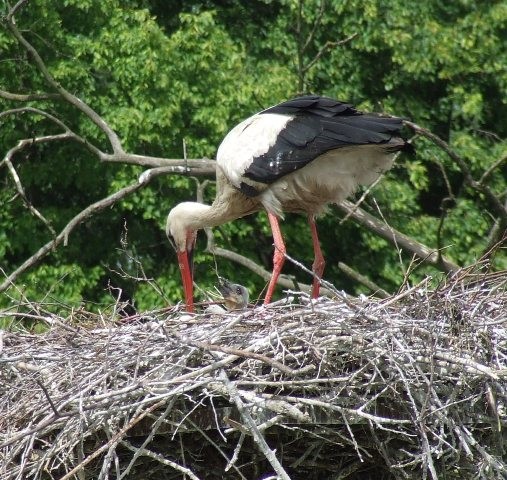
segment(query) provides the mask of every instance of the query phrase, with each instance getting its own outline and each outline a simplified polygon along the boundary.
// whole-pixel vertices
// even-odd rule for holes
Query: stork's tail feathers
[[[385,146],[386,151],[390,153],[402,152],[411,156],[415,156],[416,150],[412,143],[402,138],[397,138],[395,144],[392,141]]]
[[[403,145],[399,148],[396,150],[402,152],[410,156],[415,156],[416,152],[414,145],[408,141],[405,140]]]
[[[408,141],[405,141],[403,148],[399,151],[401,151],[411,156],[415,156],[416,152],[416,150],[413,144]]]

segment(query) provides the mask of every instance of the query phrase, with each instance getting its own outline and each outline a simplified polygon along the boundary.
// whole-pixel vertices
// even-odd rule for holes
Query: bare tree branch
[[[75,133],[63,122],[52,114],[38,108],[32,107],[21,107],[0,112],[0,118],[12,115],[28,113],[33,113],[44,117],[51,121],[64,130],[64,134],[44,136],[21,140],[18,143],[16,149],[18,151],[25,147],[30,146],[36,143],[43,143],[65,139],[72,140],[82,145],[95,155],[103,162],[124,163],[152,167],[159,167],[163,170],[156,171],[152,171],[146,175],[154,176],[166,173],[193,174],[194,175],[213,175],[216,171],[216,161],[207,158],[199,159],[172,159],[127,153],[123,152],[115,154],[109,154],[102,151],[86,139]]]
[[[439,256],[437,251],[426,246],[405,235],[380,221],[375,217],[359,207],[354,206],[352,202],[346,200],[337,205],[338,209],[351,217],[358,222],[387,240],[398,245],[415,254],[426,263],[442,269],[448,273],[455,273],[460,267],[443,256]]]
[[[428,130],[410,121],[404,121],[405,124],[411,128],[417,133],[427,138],[446,152],[451,159],[457,164],[462,173],[467,184],[476,191],[484,195],[491,209],[498,217],[499,226],[496,241],[504,237],[507,227],[507,210],[498,197],[483,181],[490,175],[489,170],[485,172],[480,181],[476,181],[473,177],[471,172],[465,160],[458,155],[446,142],[436,135]],[[499,165],[505,160],[501,159],[497,163]]]
[[[373,292],[380,298],[386,298],[391,297],[389,293],[367,277],[361,274],[353,269],[349,266],[342,262],[338,262],[338,268],[349,277],[358,283],[364,285]]]
[[[128,186],[101,200],[90,205],[70,220],[61,232],[54,239],[43,246],[33,255],[29,258],[20,266],[6,278],[4,282],[0,284],[0,292],[5,291],[8,287],[12,285],[19,276],[30,268],[34,266],[43,258],[51,252],[57,246],[63,243],[64,247],[67,243],[68,237],[72,231],[86,219],[112,205],[121,199],[141,188],[144,184],[140,182],[135,184]]]
[[[52,235],[57,235],[52,225],[32,204],[27,197],[18,174],[11,161],[10,162],[10,157],[14,154],[17,149],[15,147],[8,151],[6,156],[1,163],[5,163],[12,177],[17,190],[19,195],[22,199],[25,205],[33,215],[40,219],[46,226],[50,231]]]
[[[14,17],[17,10],[26,2],[21,0],[10,10],[6,17],[6,22],[9,29],[18,42],[26,49],[49,85],[55,90],[67,101],[83,113],[104,132],[109,141],[114,153],[123,153],[124,151],[120,141],[117,135],[104,119],[88,105],[74,95],[69,92],[56,81],[51,74],[36,49],[26,40],[17,27]]]
[[[325,0],[320,1],[319,10],[309,33],[304,40],[303,35],[303,10],[304,0],[299,0],[296,21],[296,26],[293,30],[295,34],[297,65],[298,91],[300,94],[304,93],[306,82],[306,74],[319,60],[329,49],[345,44],[355,38],[359,34],[355,33],[344,39],[337,41],[328,41],[323,45],[312,59],[305,63],[305,53],[315,38],[316,33],[321,24],[323,16],[325,12]]]
[[[28,113],[32,113],[37,114],[46,118],[52,121],[66,132],[71,132],[70,128],[63,122],[59,119],[53,115],[43,110],[33,107],[21,107],[19,108],[11,109],[0,112],[0,118],[13,115]]]
[[[127,153],[123,151],[118,153],[111,154],[103,152],[90,142],[74,132],[62,121],[53,115],[41,109],[33,107],[21,107],[0,112],[0,118],[12,115],[31,113],[39,115],[44,117],[51,121],[64,130],[65,134],[58,137],[54,135],[18,141],[18,150],[24,146],[28,146],[34,143],[41,143],[63,139],[70,139],[84,146],[92,153],[98,157],[100,161],[104,162],[123,163],[152,167],[161,167],[166,169],[159,172],[151,172],[151,175],[158,175],[164,173],[173,173],[203,175],[210,175],[215,174],[216,168],[216,161],[209,159],[172,159]]]
[[[48,100],[57,100],[62,98],[60,94],[48,94],[44,93],[38,94],[18,94],[5,91],[0,89],[0,97],[9,100],[20,101],[25,102],[29,101]]]
[[[214,246],[206,249],[213,254],[234,262],[239,264],[247,268],[254,273],[259,276],[267,283],[271,277],[271,272],[267,270],[252,260],[235,252],[219,247]],[[295,285],[294,279],[286,275],[281,274],[276,285],[289,289],[293,289]],[[300,291],[309,293],[313,289],[311,285],[297,282],[297,286]],[[331,294],[331,291],[325,288],[321,288],[321,293],[325,295]]]
[[[318,14],[314,22],[312,29],[307,38],[304,44],[301,48],[301,52],[304,53],[309,46],[313,41],[318,28],[320,26],[325,10],[325,0],[321,0]],[[301,7],[303,2],[300,2]]]
[[[64,134],[56,135],[51,135],[20,140],[17,145],[17,149],[20,150],[25,147],[33,145],[35,143],[44,143],[56,140],[67,139],[75,141],[84,146],[92,153],[100,158],[104,153],[91,143],[71,130],[62,120],[47,112],[38,108],[32,107],[21,107],[0,112],[0,118],[7,116],[31,113],[42,116],[54,123],[64,131]],[[0,162],[0,166],[2,166],[2,162]]]
[[[507,162],[507,154],[496,161],[484,172],[479,181],[479,183],[483,184],[494,171],[502,165],[500,164]]]
[[[317,62],[327,50],[331,49],[349,42],[353,40],[359,33],[355,33],[343,39],[338,41],[327,41],[324,45],[314,57],[310,62],[303,67],[303,73],[305,73],[311,69]]]
[[[116,154],[101,154],[99,157],[101,161],[108,162],[123,163],[132,164],[149,167],[166,167],[180,169],[174,173],[191,174],[201,174],[206,175],[211,174],[215,174],[216,168],[216,161],[208,159],[172,159],[134,154],[123,152]]]

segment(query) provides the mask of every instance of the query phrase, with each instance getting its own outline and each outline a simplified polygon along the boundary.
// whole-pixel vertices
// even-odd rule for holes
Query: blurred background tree
[[[62,86],[92,107],[115,129],[127,152],[166,158],[213,158],[222,138],[238,121],[264,108],[301,93],[315,93],[349,101],[361,109],[404,116],[439,136],[465,161],[475,180],[487,173],[487,184],[500,202],[507,202],[507,107],[506,2],[462,0],[445,4],[438,0],[409,3],[402,0],[352,0],[345,2],[318,0],[203,0],[199,1],[37,0],[28,2],[15,13],[17,26],[40,54],[51,74]],[[176,257],[164,234],[165,217],[174,203],[195,198],[198,179],[182,175],[165,175],[89,219],[71,233],[67,246],[57,248],[0,295],[0,305],[6,307],[24,299],[54,304],[54,308],[83,305],[90,309],[103,308],[119,296],[141,310],[161,307],[182,298]],[[443,248],[447,257],[463,267],[479,260],[499,236],[497,217],[484,195],[466,184],[463,172],[445,152],[425,137],[416,137],[417,158],[402,158],[366,198],[363,208],[431,248]],[[143,166],[98,161],[83,145],[63,141],[37,144],[16,154],[13,160],[28,200],[49,221],[50,229],[27,209],[4,162],[0,164],[0,269],[8,275],[87,206],[136,181]],[[339,270],[342,261],[392,293],[402,284],[413,258],[409,252],[401,252],[372,232],[348,220],[342,224],[343,213],[334,208],[318,222],[328,263],[324,278],[353,294],[371,292]],[[20,107],[20,103],[5,92],[26,94],[51,91],[31,57],[6,27],[7,2],[0,13],[4,16],[0,33],[0,112]],[[216,245],[235,251],[270,269],[272,241],[266,216],[260,213],[214,230]],[[205,290],[216,284],[216,273],[246,285],[255,299],[266,283],[245,268],[205,252],[206,238],[200,235],[196,251],[195,281]],[[0,149],[2,158],[21,139],[59,133],[54,123],[38,114],[0,115]],[[86,139],[107,151],[107,142],[99,128],[65,101],[49,99],[21,102],[52,114]],[[310,266],[312,250],[304,218],[288,215],[283,225],[290,253]],[[489,258],[492,269],[507,269],[505,248]],[[420,265],[411,273],[413,282],[426,275],[441,275],[432,267]],[[295,266],[287,265],[286,272],[305,284],[311,280]],[[204,202],[213,200],[213,185],[204,188]]]

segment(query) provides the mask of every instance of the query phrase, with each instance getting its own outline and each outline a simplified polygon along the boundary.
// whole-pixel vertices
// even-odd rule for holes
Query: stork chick
[[[241,310],[245,309],[248,305],[249,297],[249,293],[247,289],[242,285],[238,284],[234,284],[223,278],[219,278],[219,284],[218,289],[223,296],[224,302],[226,309],[230,311],[237,310]]]
[[[400,135],[402,119],[358,112],[352,105],[326,97],[303,96],[279,104],[262,111],[241,122],[226,135],[217,152],[217,174],[216,198],[211,206],[192,202],[183,202],[172,209],[168,215],[166,233],[174,238],[184,288],[187,311],[193,311],[193,287],[192,254],[198,229],[216,226],[261,210],[267,210],[274,241],[273,270],[264,303],[270,302],[285,259],[285,247],[278,220],[283,217],[283,212],[306,213],[309,222],[314,250],[312,298],[317,298],[325,262],[320,248],[315,221],[315,216],[323,211],[327,204],[340,202],[354,192],[359,185],[368,185],[375,181],[381,173],[391,167],[396,152],[411,148]]]

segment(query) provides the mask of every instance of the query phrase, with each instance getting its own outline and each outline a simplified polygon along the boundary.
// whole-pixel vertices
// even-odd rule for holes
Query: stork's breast
[[[356,146],[349,148],[342,148],[325,153],[303,168],[285,176],[271,185],[269,190],[279,203],[284,212],[303,212],[311,214],[319,214],[329,203],[339,203],[351,195],[361,185],[369,185],[377,179],[382,173],[390,168],[395,155],[378,146]]]

